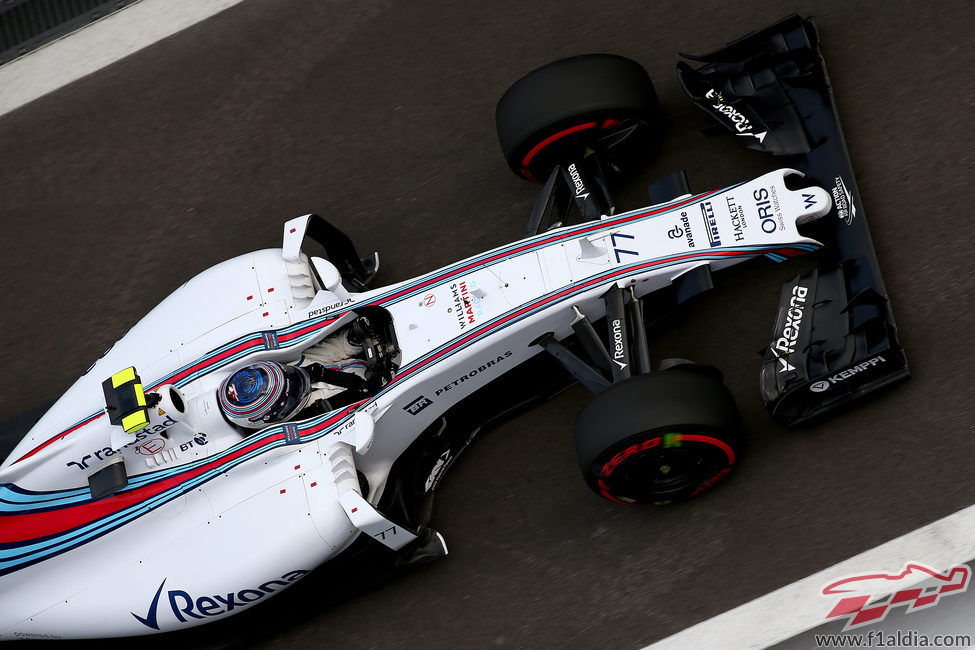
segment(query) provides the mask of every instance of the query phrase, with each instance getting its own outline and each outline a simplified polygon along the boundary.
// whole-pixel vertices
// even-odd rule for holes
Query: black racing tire
[[[630,142],[646,144],[654,139],[659,126],[659,106],[651,79],[641,64],[621,56],[606,54],[588,54],[555,61],[531,72],[513,84],[499,100],[496,110],[496,126],[504,158],[517,176],[543,183],[553,167],[562,162],[568,163],[580,157],[585,148],[634,126],[633,137],[626,137]]]
[[[663,504],[696,496],[719,482],[730,472],[740,453],[741,439],[739,415],[733,398],[722,382],[720,373],[712,367],[687,364],[648,374],[634,376],[612,386],[595,397],[582,411],[576,420],[575,439],[580,467],[588,485],[598,494],[615,502],[638,505]]]

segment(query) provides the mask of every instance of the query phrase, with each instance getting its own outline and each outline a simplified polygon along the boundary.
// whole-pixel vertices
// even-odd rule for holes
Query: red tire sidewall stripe
[[[630,505],[634,504],[619,500],[610,494],[609,487],[605,481],[622,462],[633,455],[649,449],[659,448],[663,442],[663,435],[632,444],[616,454],[602,465],[601,472],[602,476],[597,480],[597,487],[600,494],[604,497],[615,502]],[[723,479],[730,471],[736,460],[736,456],[730,445],[719,439],[713,437],[694,434],[677,434],[676,439],[680,441],[695,442],[709,444],[720,449],[726,454],[728,465],[698,487],[690,496],[695,496]]]

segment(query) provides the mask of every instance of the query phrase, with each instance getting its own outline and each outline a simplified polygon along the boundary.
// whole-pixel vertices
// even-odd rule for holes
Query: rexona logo
[[[623,322],[619,319],[613,319],[612,324],[613,354],[613,360],[621,369],[626,368],[627,364],[622,362],[621,359],[625,359],[625,352],[623,328]]]
[[[770,349],[780,363],[779,372],[795,371],[795,367],[789,363],[782,355],[787,356],[795,351],[794,347],[799,335],[806,305],[806,298],[808,294],[808,288],[798,284],[793,287],[788,309],[785,314],[786,318],[781,334]]]
[[[160,630],[159,617],[165,615],[170,609],[177,622],[186,623],[192,619],[201,620],[230,613],[243,608],[290,585],[309,572],[306,570],[294,570],[286,573],[279,579],[270,580],[255,587],[219,594],[197,596],[180,589],[167,590],[167,599],[164,603],[162,613],[158,609],[166,579],[162,581],[144,617],[131,611],[133,616],[142,624],[155,630]]]
[[[574,163],[567,168],[574,186],[576,199],[577,198],[585,199],[589,197],[588,189],[581,177],[581,175]]]
[[[962,593],[967,590],[971,576],[971,570],[968,565],[956,565],[943,572],[919,562],[907,562],[899,572],[891,573],[874,571],[851,575],[827,584],[821,591],[821,596],[832,599],[839,598],[825,618],[830,619],[847,619],[844,631],[884,620],[891,607],[906,605],[906,613],[911,613],[937,605],[942,597]]]
[[[425,482],[424,489],[428,492],[435,488],[439,483],[448,464],[452,457],[451,450],[447,449],[440,455]]]
[[[737,135],[755,137],[759,142],[763,142],[768,132],[754,133],[752,124],[746,117],[732,106],[727,104],[723,103],[724,99],[721,93],[711,89],[706,93],[705,98],[712,100],[717,100],[712,105],[713,110],[727,119],[731,124]]]
[[[879,355],[838,372],[830,376],[823,380],[810,384],[810,390],[813,392],[824,392],[836,385],[847,380],[856,375],[867,371],[880,364],[886,363],[885,357]]]

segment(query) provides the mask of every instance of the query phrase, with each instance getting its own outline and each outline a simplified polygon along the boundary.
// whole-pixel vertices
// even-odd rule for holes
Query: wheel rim
[[[734,454],[726,443],[708,436],[668,433],[628,444],[596,465],[596,490],[604,496],[617,502],[635,504],[659,504],[697,495],[721,480],[729,472],[734,461]]]

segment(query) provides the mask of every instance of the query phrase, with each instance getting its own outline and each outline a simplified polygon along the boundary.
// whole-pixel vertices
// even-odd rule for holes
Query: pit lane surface
[[[547,60],[587,51],[612,51],[638,60],[648,68],[668,117],[669,134],[644,180],[684,167],[695,190],[724,186],[772,169],[776,160],[741,148],[734,139],[701,136],[702,118],[679,89],[673,71],[677,51],[705,52],[796,10],[816,17],[857,177],[914,379],[841,417],[800,432],[783,431],[770,421],[757,395],[758,352],[768,341],[781,282],[810,265],[802,260],[783,265],[760,262],[716,277],[717,291],[662,323],[651,342],[656,359],[677,355],[718,365],[737,399],[751,440],[744,462],[721,489],[676,508],[641,510],[617,506],[591,495],[579,478],[570,437],[572,419],[588,396],[580,386],[487,434],[442,483],[433,523],[446,537],[451,556],[385,583],[347,575],[342,582],[318,575],[228,623],[145,645],[272,647],[641,647],[975,502],[972,381],[970,217],[972,98],[961,89],[975,62],[967,44],[975,12],[968,3],[815,3],[618,2],[600,8],[576,1],[415,7],[401,2],[246,2],[0,119],[3,244],[0,327],[5,359],[0,421],[57,396],[139,317],[192,275],[221,260],[257,248],[279,246],[283,220],[314,210],[346,230],[363,250],[381,251],[383,284],[400,280],[519,237],[536,191],[512,176],[500,157],[493,127],[493,104],[512,80]],[[211,553],[215,561],[246,561],[247,539],[229,549],[172,549],[174,563],[184,553]],[[625,209],[645,204],[645,193],[637,182],[617,203]]]

